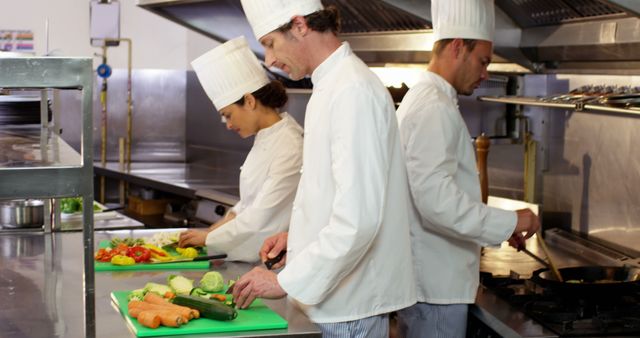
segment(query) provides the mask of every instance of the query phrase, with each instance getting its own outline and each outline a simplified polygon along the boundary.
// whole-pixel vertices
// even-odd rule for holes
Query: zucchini
[[[223,321],[234,320],[237,316],[237,311],[233,308],[225,305],[219,301],[207,299],[201,297],[184,295],[177,294],[173,300],[174,304],[188,307],[199,311],[201,316],[201,317]]]

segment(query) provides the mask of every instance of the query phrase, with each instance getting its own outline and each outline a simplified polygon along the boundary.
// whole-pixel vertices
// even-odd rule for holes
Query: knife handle
[[[195,261],[205,261],[216,259],[222,259],[227,258],[227,254],[217,254],[219,255],[202,256],[196,257],[192,260]]]
[[[264,263],[268,270],[271,270],[273,266],[274,265],[280,261],[281,261],[284,256],[285,256],[287,252],[286,250],[282,250],[276,257],[266,260]]]

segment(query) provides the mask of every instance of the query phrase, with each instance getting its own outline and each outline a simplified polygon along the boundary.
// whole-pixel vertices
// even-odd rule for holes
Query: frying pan
[[[559,282],[548,268],[538,270],[533,273],[532,280],[538,284],[550,290],[555,294],[566,296],[572,296],[588,298],[606,297],[617,295],[631,294],[636,292],[640,292],[640,268],[624,267],[586,266],[580,267],[561,268],[559,270],[564,282]]]

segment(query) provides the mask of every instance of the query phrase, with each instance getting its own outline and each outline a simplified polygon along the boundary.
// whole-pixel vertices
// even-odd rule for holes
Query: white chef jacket
[[[413,224],[411,230],[413,251],[418,290],[418,301],[436,304],[474,303],[478,285],[479,263],[481,246],[496,245],[508,239],[515,229],[517,217],[515,212],[489,207],[482,203],[479,179],[472,140],[459,110],[456,91],[445,79],[434,73],[427,71],[421,75],[421,80],[408,91],[397,112],[414,207],[420,221]]]
[[[303,166],[303,171],[294,203],[288,239],[287,264],[277,277],[280,285],[312,321],[319,323],[341,322],[360,319],[404,308],[415,303],[415,293],[411,258],[409,224],[410,198],[392,100],[388,92],[381,82],[353,52],[347,42],[343,44],[312,73],[314,90],[306,109]]]
[[[254,262],[259,260],[259,251],[265,239],[273,234],[287,230],[290,219],[292,205],[299,179],[302,160],[302,127],[289,115],[283,112],[281,120],[269,127],[261,130],[255,136],[254,144],[246,158],[240,172],[240,200],[232,209],[236,217],[208,234],[205,240],[209,254],[226,253],[229,260]]]

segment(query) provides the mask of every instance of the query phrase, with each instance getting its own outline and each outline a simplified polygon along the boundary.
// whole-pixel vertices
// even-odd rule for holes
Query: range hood
[[[492,70],[499,72],[574,73],[640,74],[640,1],[634,0],[496,0],[496,42]],[[369,65],[426,63],[429,59],[433,37],[431,29],[430,0],[322,0],[325,5],[335,4],[341,11],[343,29],[340,37],[349,42],[356,53]],[[246,36],[254,52],[261,57],[264,53],[262,46],[256,41],[242,10],[240,0],[137,0],[139,6],[184,26],[222,42],[241,35]]]

